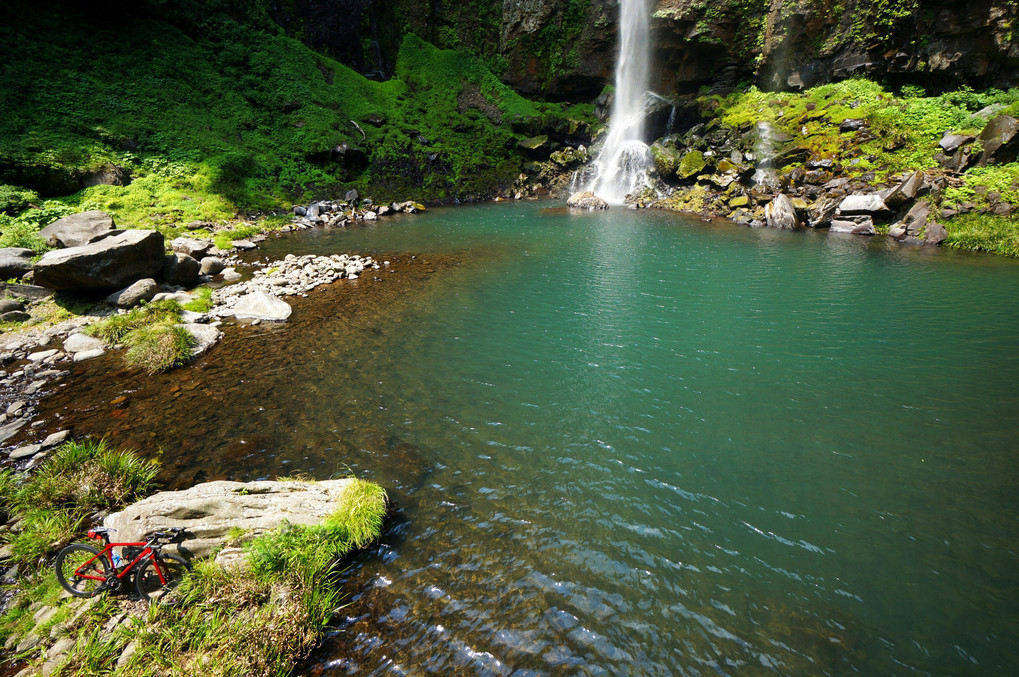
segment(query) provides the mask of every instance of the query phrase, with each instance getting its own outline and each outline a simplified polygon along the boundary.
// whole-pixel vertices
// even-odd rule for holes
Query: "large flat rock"
[[[260,481],[250,482],[216,481],[201,484],[186,490],[157,493],[105,518],[104,525],[116,529],[115,541],[140,541],[145,533],[170,527],[184,527],[191,537],[182,543],[182,547],[197,557],[207,556],[230,541],[231,530],[241,529],[251,538],[282,524],[285,520],[295,524],[313,525],[321,523],[325,517],[337,510],[340,496],[354,480],[342,479],[317,482],[277,481]]]

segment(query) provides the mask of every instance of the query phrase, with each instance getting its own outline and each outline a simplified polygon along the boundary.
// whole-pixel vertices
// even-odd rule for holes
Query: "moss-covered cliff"
[[[517,142],[544,131],[570,128],[569,119],[590,118],[590,110],[529,102],[499,81],[480,59],[439,49],[409,32],[401,37],[390,80],[372,81],[330,57],[309,48],[277,26],[272,3],[241,0],[203,3],[150,0],[136,4],[115,2],[57,3],[55,7],[15,0],[0,8],[0,157],[0,184],[10,184],[0,210],[12,214],[39,198],[75,194],[64,202],[75,208],[105,208],[130,224],[156,225],[228,218],[237,211],[275,208],[294,200],[336,195],[355,187],[377,199],[467,200],[491,197],[513,185],[528,157]]]

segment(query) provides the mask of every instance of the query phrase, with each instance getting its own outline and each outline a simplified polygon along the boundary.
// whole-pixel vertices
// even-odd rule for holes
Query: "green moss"
[[[0,8],[0,109],[0,180],[62,197],[60,203],[73,212],[95,207],[111,212],[121,225],[159,228],[167,233],[186,221],[231,221],[241,212],[275,209],[293,202],[338,195],[353,186],[377,200],[463,198],[490,194],[513,181],[521,160],[512,149],[510,122],[518,117],[583,115],[529,102],[502,84],[490,70],[491,61],[437,48],[411,34],[404,39],[397,60],[397,78],[376,83],[278,32],[270,21],[258,21],[260,2],[235,11],[224,4],[205,7],[149,1],[118,18],[71,7],[58,12],[17,0]],[[99,185],[73,192],[88,173],[120,167],[132,177],[128,186]],[[330,150],[343,144],[359,148],[367,155],[367,166],[330,161]],[[478,24],[478,10],[466,2],[457,5],[463,20],[455,31],[460,38]],[[473,108],[457,99],[466,83],[478,88],[481,108]],[[9,190],[5,211],[20,209],[25,200]],[[479,48],[491,42],[491,36],[471,42]],[[45,37],[61,34],[59,44]]]
[[[685,179],[692,177],[702,172],[707,165],[707,160],[701,151],[693,150],[686,153],[680,162],[676,172],[680,178]]]

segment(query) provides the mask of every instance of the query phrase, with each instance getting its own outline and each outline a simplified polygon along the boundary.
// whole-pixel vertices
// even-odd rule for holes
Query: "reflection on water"
[[[56,394],[49,403],[80,432],[106,430],[146,450],[162,447],[166,480],[178,486],[221,477],[241,479],[305,472],[320,478],[350,470],[389,487],[402,514],[379,547],[358,559],[347,580],[355,596],[336,632],[301,674],[599,674],[1016,672],[1019,640],[1015,431],[1019,411],[1016,295],[1019,269],[1009,261],[890,246],[879,240],[734,228],[645,211],[574,215],[515,205],[451,209],[359,229],[280,240],[268,253],[390,252],[394,273],[356,285],[341,283],[299,302],[289,325],[234,330],[197,368],[137,383],[100,376],[113,362],[79,368],[87,395]],[[130,389],[122,410],[109,402]]]

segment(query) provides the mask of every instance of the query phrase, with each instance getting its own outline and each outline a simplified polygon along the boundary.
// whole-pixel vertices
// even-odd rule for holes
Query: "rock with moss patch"
[[[703,153],[698,150],[692,150],[685,154],[680,162],[675,174],[682,179],[687,179],[701,173],[707,165],[707,161]]]
[[[314,482],[282,481],[259,481],[249,482],[215,481],[197,485],[186,490],[157,493],[105,518],[104,526],[117,529],[117,538],[127,541],[143,540],[143,536],[151,531],[175,527],[185,528],[189,537],[182,545],[186,552],[197,557],[207,556],[229,543],[237,543],[239,533],[244,541],[280,525],[285,521],[295,524],[314,525],[336,511],[343,494],[357,480],[342,479]]]
[[[581,209],[590,211],[599,210],[606,210],[610,207],[606,201],[590,191],[579,191],[574,193],[568,198],[567,203],[568,207],[575,209]]]

